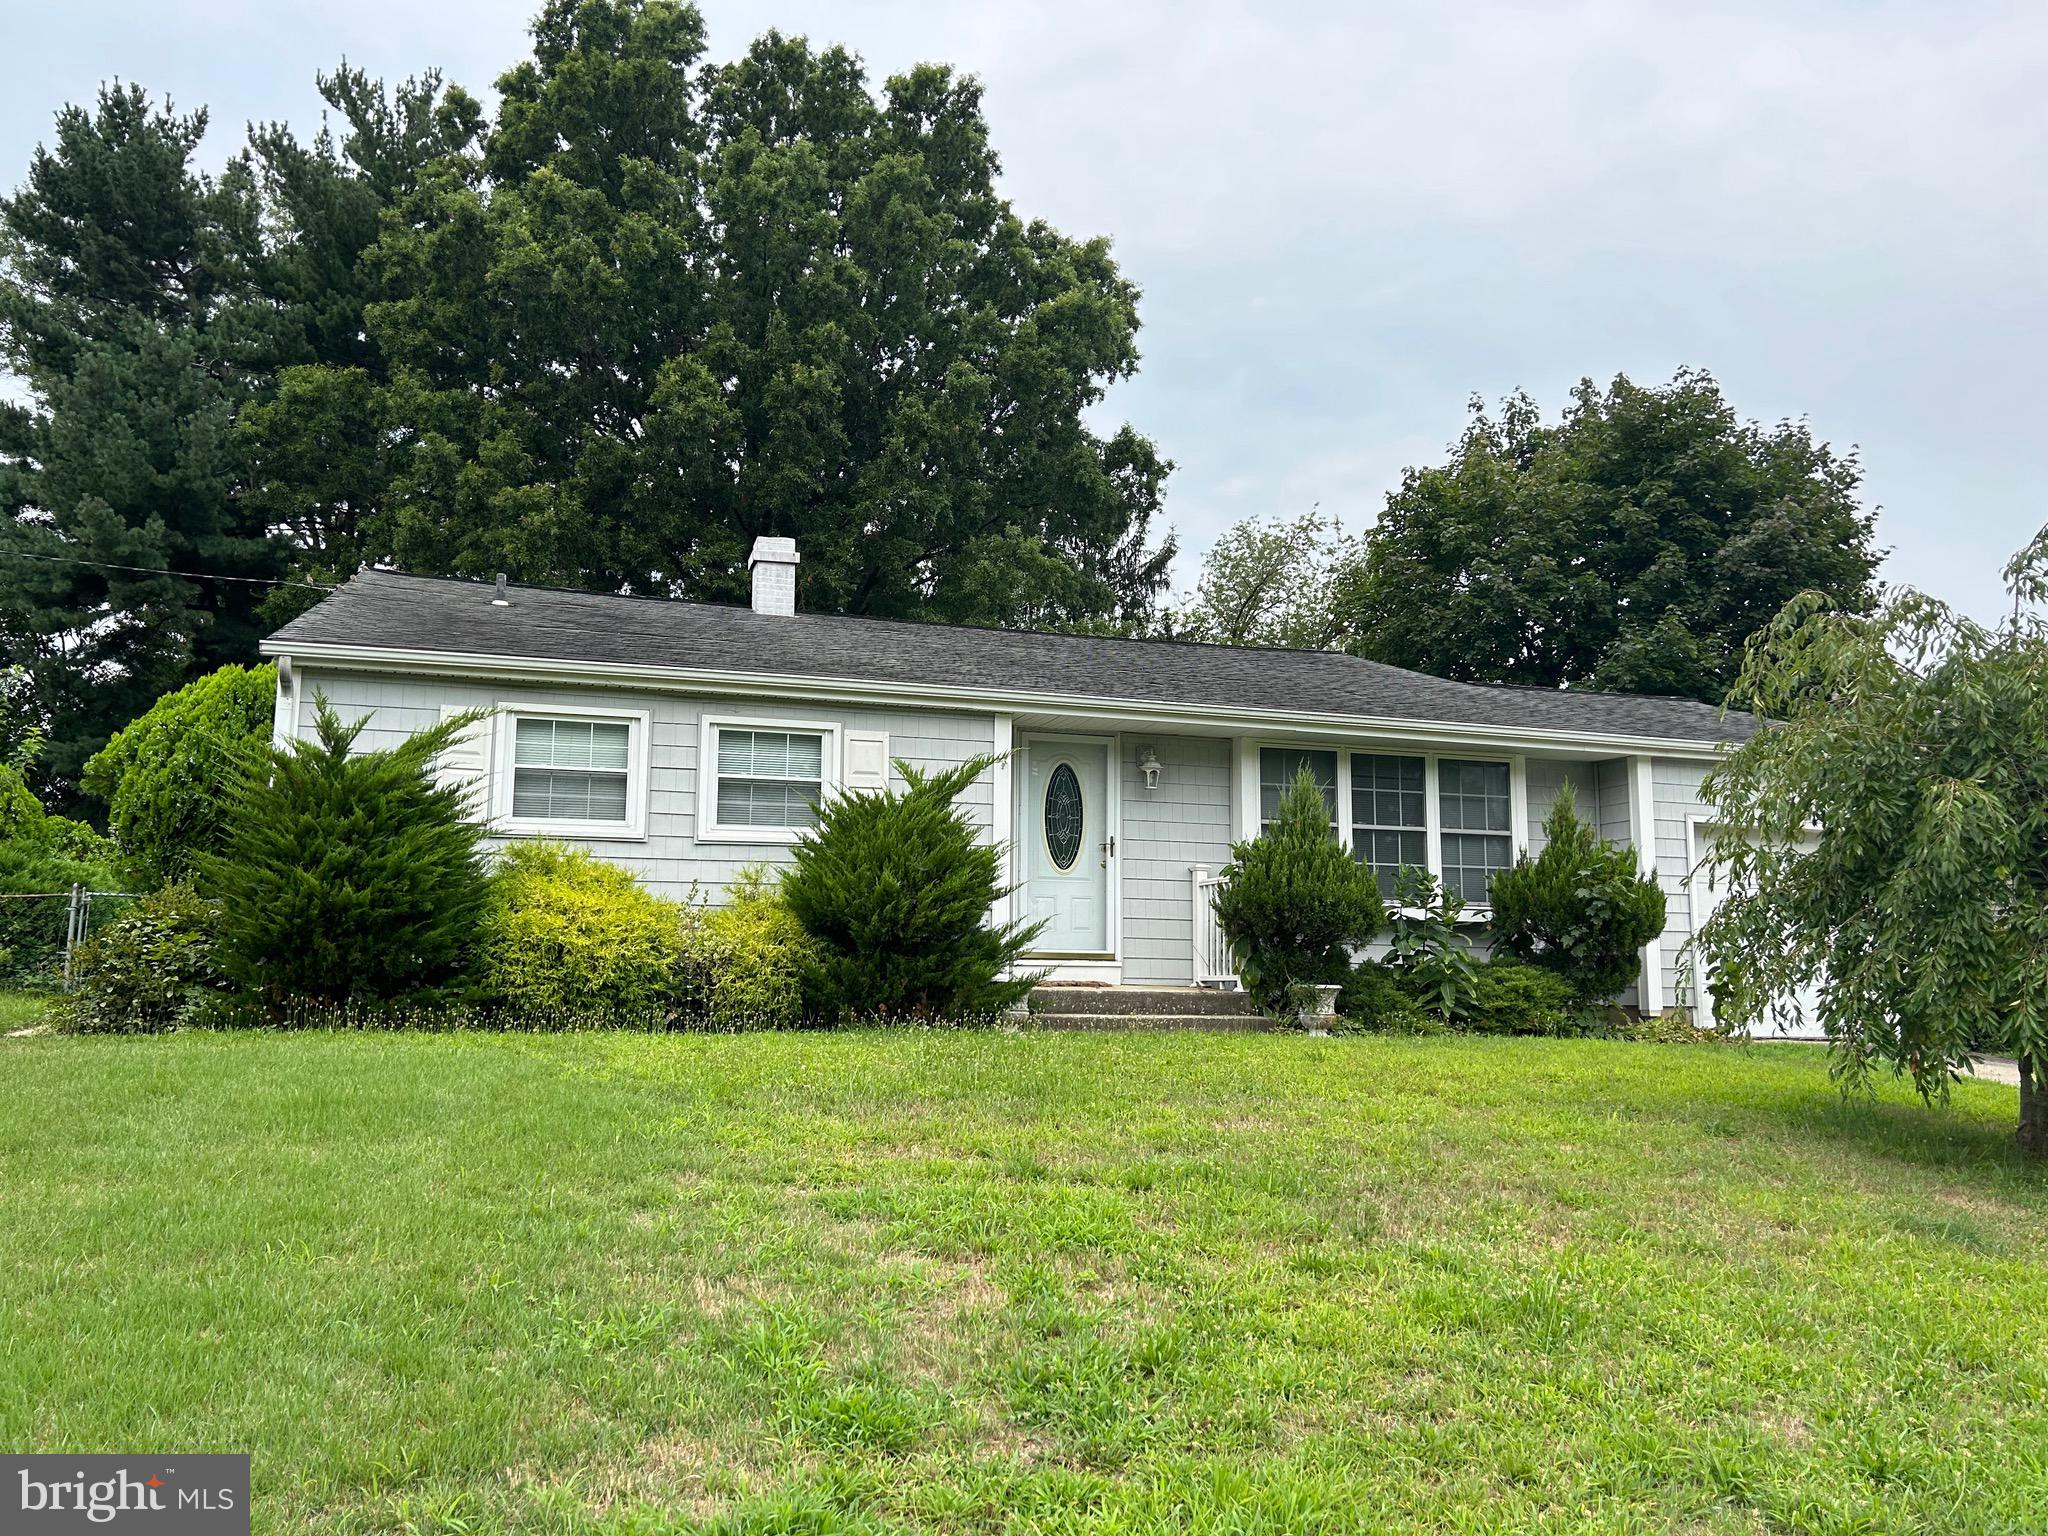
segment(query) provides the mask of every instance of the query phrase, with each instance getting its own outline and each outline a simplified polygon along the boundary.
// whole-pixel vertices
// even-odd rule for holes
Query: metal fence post
[[[73,954],[78,941],[83,909],[83,886],[75,882],[71,887],[67,919],[67,930],[65,944],[63,982],[65,990],[70,990],[72,985]]]

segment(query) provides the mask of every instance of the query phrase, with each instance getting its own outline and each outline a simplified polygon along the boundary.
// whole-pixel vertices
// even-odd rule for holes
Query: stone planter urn
[[[1321,1036],[1328,1035],[1336,1017],[1336,1003],[1342,986],[1335,984],[1302,985],[1294,990],[1294,1000],[1297,1006],[1297,1022],[1310,1035]]]

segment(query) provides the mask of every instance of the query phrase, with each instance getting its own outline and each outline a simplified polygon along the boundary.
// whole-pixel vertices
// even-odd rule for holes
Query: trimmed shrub
[[[1240,976],[1259,1007],[1275,1017],[1289,1014],[1294,987],[1341,982],[1351,973],[1351,951],[1371,938],[1385,922],[1385,908],[1372,873],[1331,837],[1329,812],[1322,790],[1306,769],[1285,792],[1266,832],[1234,847],[1214,901],[1220,927],[1239,957]]]
[[[380,1006],[398,998],[419,1006],[458,998],[473,962],[489,890],[478,852],[481,829],[466,818],[465,794],[432,782],[431,761],[479,717],[475,712],[453,716],[386,751],[351,753],[364,722],[346,724],[316,695],[316,739],[265,746],[231,777],[225,846],[197,859],[198,887],[221,905],[218,964],[232,982],[275,1011],[292,1004]]]
[[[553,842],[516,843],[503,852],[490,878],[490,899],[483,919],[477,984],[484,995],[511,1015],[508,1022],[529,1029],[666,1025],[675,1009],[679,968],[685,958],[682,908],[643,889],[630,872],[581,849]]]
[[[1441,1019],[1424,1010],[1404,986],[1402,974],[1386,964],[1369,961],[1357,965],[1345,981],[1337,1003],[1340,1026],[1347,1030],[1413,1034],[1443,1033],[1447,1027]]]
[[[1666,898],[1655,880],[1641,874],[1634,851],[1607,842],[1577,815],[1571,785],[1565,784],[1544,823],[1548,845],[1533,861],[1524,853],[1513,867],[1495,875],[1492,885],[1494,942],[1509,954],[1547,968],[1567,980],[1577,1003],[1588,1005],[1609,999],[1632,980],[1640,963],[1640,950],[1664,929]]]
[[[53,985],[60,975],[69,910],[68,894],[73,884],[100,891],[121,890],[123,882],[114,865],[114,846],[85,824],[47,813],[16,767],[0,765],[0,892],[23,897],[45,892],[45,899],[0,899],[0,975],[20,984]]]
[[[1472,968],[1471,991],[1451,1021],[1454,1027],[1478,1034],[1559,1036],[1595,1032],[1598,1022],[1577,1007],[1571,986],[1563,978],[1548,969],[1505,958],[1495,958]]]
[[[996,761],[986,754],[944,772],[926,774],[899,760],[894,766],[907,787],[846,793],[821,806],[817,825],[798,842],[781,886],[787,906],[819,947],[803,969],[806,1010],[821,1021],[868,1020],[970,1021],[994,1017],[1023,1002],[1038,979],[1035,975],[1006,976],[1037,931],[1037,925],[992,926],[988,919],[993,904],[1008,893],[1000,883],[1000,851],[982,841],[956,803],[961,792]]]
[[[58,1028],[73,1032],[152,1033],[175,1029],[191,1021],[221,999],[227,984],[213,956],[219,909],[186,885],[174,885],[135,900],[75,953],[72,989],[54,1008]]]
[[[109,805],[109,827],[124,866],[136,880],[151,887],[185,878],[199,855],[220,850],[226,835],[229,789],[235,769],[259,751],[272,733],[276,679],[272,665],[245,668],[231,664],[159,698],[149,710],[121,730],[85,766],[81,787]]]
[[[758,865],[745,869],[729,891],[726,906],[686,908],[682,928],[684,1005],[693,1023],[716,1030],[793,1027],[804,1020],[804,976],[822,964],[825,956]]]

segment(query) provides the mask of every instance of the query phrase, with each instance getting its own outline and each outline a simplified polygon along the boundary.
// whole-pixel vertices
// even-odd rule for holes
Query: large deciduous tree
[[[1601,688],[1720,701],[1735,677],[1744,640],[1798,593],[1816,590],[1845,612],[1867,611],[1874,599],[1873,516],[1859,508],[1857,461],[1816,442],[1801,422],[1766,429],[1738,418],[1709,374],[1682,370],[1666,387],[1642,387],[1620,376],[1604,391],[1583,380],[1561,422],[1545,426],[1532,399],[1517,393],[1494,416],[1474,401],[1473,419],[1445,465],[1410,470],[1369,537],[1365,557],[1347,576],[1341,605],[1354,649],[1373,658],[1464,680]]]
[[[997,167],[975,83],[929,65],[888,80],[877,98],[853,55],[769,33],[731,65],[705,65],[699,13],[669,0],[552,0],[534,23],[534,55],[500,79],[501,105],[477,152],[444,156],[423,179],[367,259],[385,294],[369,317],[393,373],[378,410],[395,432],[396,467],[378,500],[376,549],[409,567],[631,591],[739,598],[751,539],[777,533],[800,541],[804,604],[821,610],[979,622],[1081,622],[1144,612],[1161,584],[1168,551],[1147,544],[1166,464],[1129,428],[1099,437],[1083,419],[1110,383],[1135,369],[1136,294],[1099,240],[1077,241],[1016,215],[993,186]]]
[[[1205,557],[1194,598],[1170,614],[1168,627],[1177,638],[1240,646],[1333,649],[1343,640],[1349,616],[1341,602],[1340,576],[1360,557],[1361,541],[1343,531],[1338,520],[1315,508],[1293,519],[1247,519],[1223,533]]]
[[[60,784],[72,781],[88,755],[162,691],[226,661],[251,656],[260,633],[260,584],[221,578],[267,578],[281,567],[278,546],[238,500],[234,416],[276,351],[280,317],[256,297],[253,268],[260,246],[260,200],[251,164],[239,156],[216,178],[191,168],[206,116],[154,107],[140,88],[118,85],[102,91],[95,110],[71,107],[59,114],[54,147],[37,149],[25,185],[0,203],[0,362],[28,388],[27,403],[0,406],[0,626],[9,664],[27,669],[49,742],[43,768]]]
[[[1737,694],[1776,722],[1738,749],[1709,776],[1705,792],[1722,822],[1747,834],[1719,840],[1717,859],[1730,892],[1697,937],[1714,972],[1716,1015],[1740,1026],[1783,1011],[1798,988],[1818,985],[1818,1011],[1844,1082],[1861,1085],[1880,1066],[1909,1075],[1923,1095],[1945,1094],[1950,1078],[1982,1050],[2014,1053],[2021,1073],[2019,1144],[2028,1156],[2048,1159],[2048,628],[2039,607],[2048,594],[2048,530],[2006,570],[2016,600],[2011,620],[1989,630],[1922,594],[1902,591],[1869,616],[1842,615],[1816,594],[1796,599],[1748,644]]]

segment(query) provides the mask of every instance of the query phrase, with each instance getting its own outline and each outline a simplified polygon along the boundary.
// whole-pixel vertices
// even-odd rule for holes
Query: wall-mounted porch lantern
[[[1158,786],[1161,770],[1161,764],[1155,748],[1147,746],[1140,749],[1137,761],[1137,765],[1144,778],[1145,787],[1148,791],[1155,790]]]

